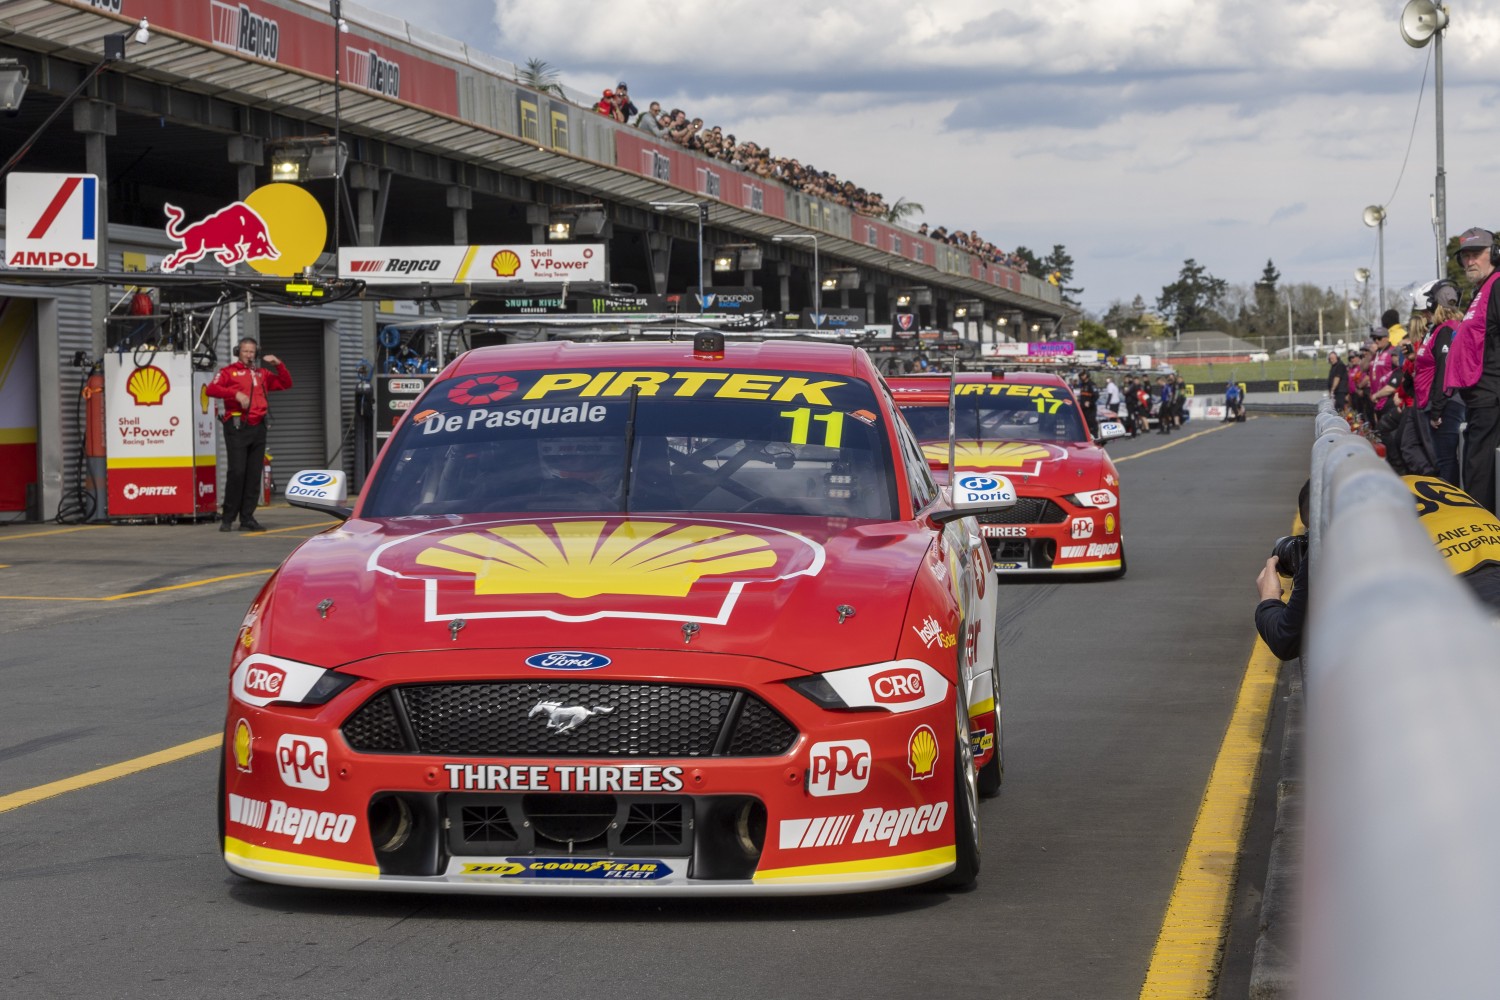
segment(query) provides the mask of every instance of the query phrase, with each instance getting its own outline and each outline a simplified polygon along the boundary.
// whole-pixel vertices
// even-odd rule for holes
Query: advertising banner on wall
[[[194,370],[189,353],[152,352],[138,360],[130,353],[116,353],[105,355],[105,417],[108,514],[112,518],[212,515],[216,509],[216,420],[206,388],[214,373]]]
[[[453,284],[565,282],[606,282],[605,244],[560,243],[538,245],[405,246],[399,247],[340,248],[339,254],[339,277],[362,281],[369,285]]]
[[[0,298],[0,511],[25,510],[27,487],[37,481],[38,385],[38,352],[34,302],[19,298]]]

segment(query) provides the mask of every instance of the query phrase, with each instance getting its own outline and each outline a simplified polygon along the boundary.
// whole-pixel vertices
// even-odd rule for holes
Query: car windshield
[[[394,435],[369,486],[362,514],[367,517],[494,512],[654,512],[658,511],[741,512],[893,519],[898,515],[889,438],[871,386],[862,380],[816,373],[761,370],[640,371],[615,369],[517,371],[461,376],[433,385]]]
[[[1079,412],[1069,391],[1064,387],[995,382],[991,383],[959,383],[956,387],[956,438],[963,440],[1010,440],[1078,442],[1088,440]],[[948,408],[942,405],[907,405],[900,408],[918,439],[923,442],[947,441],[948,435]]]

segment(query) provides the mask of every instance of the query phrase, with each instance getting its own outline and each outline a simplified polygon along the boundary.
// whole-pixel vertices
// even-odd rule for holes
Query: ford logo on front
[[[551,651],[532,655],[524,660],[527,665],[538,669],[557,670],[591,670],[603,668],[612,662],[610,658],[601,654],[578,651]]]
[[[327,473],[317,472],[312,473],[304,473],[297,477],[297,484],[306,487],[317,487],[329,485],[333,481],[333,476]]]
[[[978,476],[970,476],[960,480],[959,484],[962,489],[974,491],[989,491],[997,489],[1000,485],[998,481],[990,477]]]

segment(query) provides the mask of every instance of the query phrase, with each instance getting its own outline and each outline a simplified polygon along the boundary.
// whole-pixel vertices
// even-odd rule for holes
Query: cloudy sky
[[[1354,269],[1376,266],[1377,233],[1360,221],[1365,206],[1386,204],[1385,285],[1392,290],[1436,275],[1431,205],[1436,159],[1431,49],[1410,49],[1397,32],[1403,0],[1055,0],[1050,4],[979,0],[914,5],[908,0],[828,0],[812,5],[774,0],[549,0],[358,0],[517,63],[539,57],[560,71],[563,83],[592,93],[626,79],[638,105],[654,99],[886,195],[920,202],[928,223],[976,230],[1006,249],[1021,244],[1043,253],[1060,242],[1073,254],[1084,307],[1095,313],[1140,294],[1150,304],[1190,256],[1230,283],[1252,283],[1272,258],[1287,282],[1309,282],[1357,295]],[[1448,232],[1500,224],[1500,183],[1483,165],[1500,140],[1500,8],[1454,0],[1444,50]]]

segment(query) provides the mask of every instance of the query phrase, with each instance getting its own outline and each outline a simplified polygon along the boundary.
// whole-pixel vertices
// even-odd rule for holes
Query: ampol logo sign
[[[232,203],[184,225],[185,210],[169,203],[163,207],[168,220],[166,235],[181,246],[162,261],[161,271],[173,273],[210,255],[225,268],[244,262],[259,273],[287,277],[298,273],[315,262],[327,243],[327,221],[316,199],[298,184],[274,183],[256,189],[242,201]]]
[[[10,268],[30,268],[50,270],[93,269],[97,267],[98,247],[98,180],[96,175],[84,174],[12,173],[6,179],[7,234],[6,263]]]

